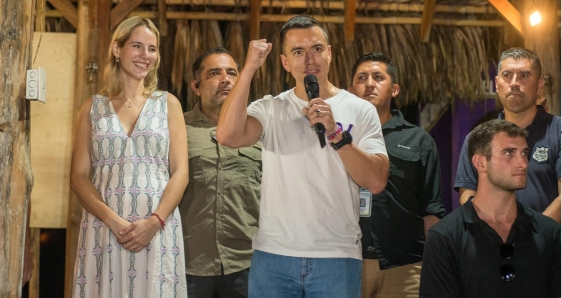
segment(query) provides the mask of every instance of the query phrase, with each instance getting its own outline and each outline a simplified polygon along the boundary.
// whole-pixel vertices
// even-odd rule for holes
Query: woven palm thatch
[[[401,86],[401,92],[398,101],[398,105],[421,101],[439,102],[444,100],[451,101],[458,98],[472,100],[485,96],[482,87],[482,79],[488,78],[488,66],[491,61],[487,58],[497,56],[497,46],[493,46],[489,28],[470,27],[433,26],[429,43],[421,43],[419,35],[419,26],[413,25],[361,25],[356,30],[356,47],[361,54],[372,52],[382,52],[389,56],[398,69],[398,82]],[[338,66],[339,71],[344,71],[346,67]]]
[[[397,67],[401,92],[397,100],[398,106],[418,102],[450,102],[459,98],[471,101],[484,96],[481,80],[487,78],[489,64],[498,57],[498,37],[502,29],[483,27],[432,26],[429,43],[421,43],[418,25],[405,25],[355,24],[355,41],[345,41],[343,24],[324,23],[332,48],[332,62],[328,79],[339,88],[346,88],[351,82],[351,66],[360,55],[371,52],[382,52],[388,55]],[[187,84],[191,81],[191,65],[198,55],[217,44],[223,39],[225,47],[232,52],[240,65],[244,64],[247,48],[250,41],[249,32],[249,23],[244,21],[226,21],[219,23],[215,22],[191,20],[185,25],[179,19],[176,40],[181,46],[176,45],[173,65],[186,70],[181,78],[177,69],[172,72],[177,78],[173,79],[175,90],[181,91],[180,80]],[[280,61],[279,33],[282,23],[274,22],[262,22],[260,36],[273,43],[273,49],[265,63],[255,74],[250,91],[249,102],[270,93],[274,95],[295,86],[293,76],[284,70]],[[292,10],[284,7],[280,10],[269,7],[264,9],[267,13],[325,15],[340,15],[344,13],[328,9],[328,1],[308,1],[306,10],[300,11]],[[362,5],[371,1],[358,1],[358,16],[385,17],[388,12],[361,12]],[[384,0],[377,3],[423,4],[423,0],[414,1],[396,0]],[[194,106],[197,98],[189,88],[187,88],[188,109]],[[487,5],[487,0],[464,0],[463,5]],[[437,0],[437,4],[459,4],[458,1]],[[243,12],[248,8],[236,6],[234,11]],[[403,16],[411,17],[413,13],[403,12]],[[179,36],[188,33],[189,37]],[[399,17],[400,13],[392,12]]]
[[[397,102],[398,106],[415,102],[431,102],[452,101],[459,98],[473,100],[483,97],[482,80],[488,77],[489,63],[496,63],[487,57],[498,57],[497,47],[492,37],[489,28],[472,27],[433,26],[430,43],[422,43],[419,36],[419,25],[357,25],[356,30],[356,39],[352,42],[345,42],[342,24],[323,24],[329,35],[333,58],[328,79],[339,88],[346,88],[351,82],[351,66],[360,55],[371,52],[382,52],[390,56],[398,71],[398,81],[401,86],[401,92]],[[280,50],[273,39],[274,47],[265,64],[256,74],[251,91],[252,98],[260,98],[267,94],[276,94],[294,86],[294,79],[282,68],[279,57]],[[262,27],[262,35],[277,37],[281,24],[267,23]]]

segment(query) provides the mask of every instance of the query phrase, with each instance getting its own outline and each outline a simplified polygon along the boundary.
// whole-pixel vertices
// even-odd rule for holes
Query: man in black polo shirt
[[[381,123],[386,146],[390,162],[390,172],[386,188],[379,194],[371,196],[369,192],[361,199],[372,200],[372,204],[367,204],[366,212],[361,213],[360,225],[363,235],[362,241],[363,259],[362,297],[418,297],[421,266],[425,235],[430,226],[444,216],[445,210],[440,195],[440,171],[438,153],[435,143],[429,134],[422,129],[405,121],[401,111],[391,108],[391,100],[398,95],[400,89],[396,81],[396,69],[389,59],[380,53],[365,54],[357,60],[352,69],[352,86],[347,90],[370,102],[376,107]]]
[[[560,226],[554,220],[524,206],[516,199],[515,191],[526,187],[529,149],[526,141],[527,131],[510,122],[502,120],[491,120],[474,128],[468,139],[468,153],[478,173],[478,185],[474,197],[470,197],[467,202],[432,227],[429,232],[423,257],[423,267],[421,277],[420,297],[560,297],[561,275]]]

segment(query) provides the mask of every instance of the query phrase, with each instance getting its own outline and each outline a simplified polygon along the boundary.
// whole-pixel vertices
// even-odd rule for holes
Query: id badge
[[[372,197],[370,191],[364,188],[360,188],[360,217],[370,217],[371,215]]]

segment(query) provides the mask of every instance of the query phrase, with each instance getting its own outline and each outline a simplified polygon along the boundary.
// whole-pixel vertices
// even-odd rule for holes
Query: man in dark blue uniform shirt
[[[392,99],[398,95],[400,89],[396,81],[396,69],[389,59],[380,53],[365,54],[357,60],[352,70],[352,86],[347,90],[370,102],[376,107],[381,123],[386,146],[390,162],[390,172],[386,188],[380,194],[372,195],[371,216],[361,217],[360,224],[362,232],[363,262],[362,297],[418,297],[421,265],[425,236],[429,227],[446,214],[440,194],[440,169],[437,149],[434,141],[429,134],[422,129],[405,121],[401,111],[390,108]]]
[[[526,188],[516,191],[516,197],[523,205],[548,216],[560,223],[560,179],[561,175],[560,160],[560,146],[561,142],[560,133],[561,126],[560,117],[546,113],[542,105],[537,105],[537,99],[545,81],[541,76],[541,65],[539,57],[530,50],[519,48],[511,48],[502,53],[498,67],[498,74],[495,79],[498,96],[504,108],[499,117],[527,130],[528,134],[526,141],[531,151],[529,157],[528,179]],[[466,138],[460,153],[455,184],[455,190],[459,191],[461,204],[465,203],[469,197],[474,195],[477,185],[477,175],[476,170],[471,163],[467,153]]]

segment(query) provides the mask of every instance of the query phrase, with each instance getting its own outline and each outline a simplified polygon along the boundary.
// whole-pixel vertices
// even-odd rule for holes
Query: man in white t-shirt
[[[235,85],[225,101],[219,120],[216,136],[219,143],[233,148],[251,145],[261,138],[263,167],[259,229],[253,240],[254,252],[249,280],[249,297],[359,297],[361,288],[361,231],[358,224],[360,186],[378,194],[386,185],[389,165],[379,118],[374,106],[350,93],[332,86],[327,77],[332,56],[327,34],[316,19],[306,16],[296,16],[285,23],[281,30],[282,65],[296,79],[296,87],[274,97],[266,96],[246,107],[251,81],[255,72],[264,62],[272,47],[265,39],[255,40],[250,43],[245,64]],[[303,79],[311,73],[318,78],[319,96],[309,101]],[[314,126],[317,122],[324,126],[325,134],[320,137],[331,145],[322,148]]]

